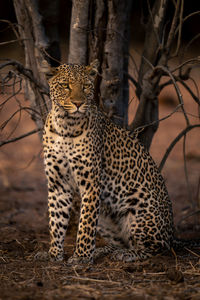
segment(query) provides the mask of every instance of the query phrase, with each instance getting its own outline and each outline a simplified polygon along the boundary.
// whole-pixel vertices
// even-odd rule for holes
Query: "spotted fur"
[[[78,192],[81,199],[80,217],[77,234],[76,247],[74,254],[68,261],[72,263],[92,261],[94,256],[112,252],[115,259],[130,261],[146,258],[163,250],[170,248],[173,238],[173,220],[171,203],[163,179],[150,155],[134,136],[129,132],[112,123],[98,108],[94,102],[94,82],[97,72],[97,60],[88,66],[76,65],[61,65],[58,69],[57,74],[49,81],[52,104],[52,109],[48,116],[43,134],[45,168],[48,182],[49,223],[50,227],[51,243],[49,252],[52,259],[57,260],[63,260],[63,244],[71,212],[74,194]],[[95,241],[97,229],[108,242],[109,246],[95,250]]]

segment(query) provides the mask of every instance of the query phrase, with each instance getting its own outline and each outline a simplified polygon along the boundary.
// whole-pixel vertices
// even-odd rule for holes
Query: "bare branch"
[[[178,37],[176,49],[174,54],[171,55],[171,57],[173,57],[177,56],[178,53],[180,48],[181,42],[182,29],[183,21],[183,12],[184,4],[184,0],[181,0],[180,8],[179,17],[178,33]],[[173,34],[176,35],[176,33]]]
[[[26,68],[19,62],[15,60],[12,60],[8,59],[7,62],[0,64],[0,69],[2,69],[7,66],[11,65],[15,67],[17,71],[23,75],[36,85],[36,87],[37,87],[43,91],[46,95],[50,95],[49,94],[48,90],[45,85],[42,85],[36,78],[35,79],[31,70]]]
[[[7,23],[14,33],[17,38],[18,41],[21,40],[20,36],[18,32],[15,27],[19,27],[21,25],[14,23],[10,22],[9,20],[1,19],[0,18],[0,22],[5,23]]]
[[[38,128],[36,129],[35,129],[29,132],[17,137],[7,140],[0,142],[0,147],[6,144],[14,142],[29,136],[38,132],[42,130],[42,128]]]
[[[40,116],[38,111],[31,109],[33,108],[27,107],[21,107],[13,113],[9,118],[0,125],[0,130],[3,131],[3,130],[7,125],[15,116],[17,114],[23,110],[30,114],[30,112],[34,112],[34,113],[39,115],[40,119],[42,117]]]
[[[160,122],[165,120],[172,116],[172,115],[178,111],[178,109],[182,107],[182,104],[178,104],[180,105],[177,105],[175,109],[170,113],[166,116],[158,120],[156,120],[152,122],[142,126],[140,126],[133,130],[141,131],[139,130],[141,130],[154,125],[160,123]]]
[[[192,13],[191,13],[184,18],[183,21],[184,22],[193,16],[197,14],[200,14],[200,11],[196,11]]]
[[[169,155],[173,148],[180,139],[188,132],[194,128],[199,127],[200,127],[200,124],[196,124],[194,125],[190,125],[186,127],[183,131],[181,131],[179,135],[175,138],[167,149],[165,155],[163,157],[159,166],[159,170],[161,171],[162,170],[165,163]]]
[[[198,105],[200,106],[200,99],[198,87],[196,83],[193,79],[193,78],[190,77],[186,78],[192,80],[196,88],[198,96],[196,96],[189,86],[185,83],[183,79],[182,80],[179,76],[175,76],[175,75],[173,76],[175,81],[178,82],[183,85],[185,89],[189,92],[191,96]],[[159,86],[160,91],[167,86],[173,84],[174,82],[170,79]]]
[[[182,95],[174,77],[172,74],[166,67],[162,66],[156,66],[154,70],[155,72],[158,69],[160,69],[164,71],[164,72],[168,74],[171,79],[173,83],[178,97],[180,104],[182,104],[182,106],[181,106],[186,122],[188,126],[190,123],[184,108]]]
[[[175,80],[180,82],[190,94],[194,100],[199,106],[200,104],[200,100],[193,92],[187,84],[177,76],[173,77],[175,78]]]
[[[128,80],[129,80],[133,83],[136,88],[138,88],[138,84],[139,85],[137,81],[128,73],[125,73],[126,77],[127,75]]]
[[[166,45],[166,49],[168,52],[168,54],[170,50],[172,45],[173,39],[174,41],[174,36],[178,20],[179,16],[179,12],[180,2],[182,0],[178,0],[176,4],[175,12],[174,15],[171,26]]]
[[[200,59],[198,56],[197,58],[193,58],[186,61],[176,67],[170,71],[172,72],[170,73],[173,73],[178,70],[182,69],[182,67],[188,64],[193,64],[200,63]]]
[[[25,40],[23,39],[17,39],[8,41],[2,42],[0,42],[0,46],[9,44],[14,43]]]
[[[188,197],[189,202],[192,203],[192,192],[190,187],[189,180],[187,165],[186,158],[186,134],[184,134],[183,139],[183,149],[184,165],[184,170],[187,187]]]
[[[182,58],[184,55],[188,50],[192,43],[200,37],[200,33],[199,33],[193,37],[184,48],[183,52],[182,50],[183,54],[182,52]]]

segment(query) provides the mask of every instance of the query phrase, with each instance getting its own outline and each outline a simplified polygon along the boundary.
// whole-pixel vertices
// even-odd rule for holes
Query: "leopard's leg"
[[[72,202],[74,194],[71,186],[62,183],[57,180],[57,181],[53,183],[49,179],[48,188],[48,201],[49,223],[50,241],[50,245],[49,252],[40,251],[36,253],[35,258],[37,260],[48,260],[49,258],[53,261],[59,261],[63,260],[63,255],[64,253],[63,248],[64,240],[68,225],[70,217],[70,213],[72,208]]]
[[[48,202],[49,220],[50,240],[50,244],[49,255],[52,260],[56,260],[58,261],[63,259],[63,246],[64,240],[70,217],[70,213],[72,208],[72,202],[75,190],[77,189],[71,175],[71,171],[69,165],[65,159],[64,161],[62,151],[59,155],[54,151],[55,144],[49,145],[44,147],[44,156],[45,170],[48,183]]]
[[[170,229],[168,235],[167,229],[168,225],[166,224],[164,229],[156,225],[158,224],[151,221],[151,225],[147,223],[151,220],[151,215],[147,213],[141,217],[137,216],[137,217],[129,210],[119,221],[119,227],[121,228],[120,235],[124,242],[124,243],[128,245],[128,249],[118,249],[113,252],[112,259],[117,260],[128,262],[146,259],[162,252],[165,250],[170,249]]]
[[[93,256],[95,248],[96,240],[97,224],[99,215],[100,203],[99,197],[100,191],[98,183],[93,183],[88,190],[81,194],[82,199],[81,204],[79,224],[78,229],[76,243],[76,248],[73,257],[69,258],[68,263],[73,264],[86,263],[93,262]]]
[[[108,243],[109,244],[113,245],[113,247],[118,248],[122,248],[126,247],[126,244],[124,244],[124,240],[121,237],[120,233],[120,229],[117,223],[114,223],[110,216],[104,216],[102,213],[99,218],[98,225],[98,232]]]
[[[51,238],[50,245],[49,254],[51,259],[56,261],[63,260],[63,252],[64,254],[63,248],[64,240],[66,233],[70,217],[70,213],[72,208],[73,193],[69,185],[57,182],[52,185],[50,185],[48,193],[48,200],[49,220],[50,240]]]
[[[109,215],[105,216],[106,215],[101,214],[99,218],[98,227],[97,229],[99,234],[103,237],[108,244],[106,246],[100,247],[95,249],[94,255],[94,259],[97,259],[104,256],[112,253],[118,249],[126,248],[126,245],[125,245],[123,240],[119,234],[120,230],[120,229],[117,224],[115,224]]]
[[[133,215],[132,212],[127,212],[124,216],[120,218],[119,225],[121,229],[120,233],[119,233],[124,242],[127,246],[126,248],[116,249],[113,253],[111,258],[114,260],[119,261],[129,262],[146,259],[152,256],[153,250],[154,241],[149,237],[142,227],[138,227],[138,224],[134,213]],[[148,243],[151,244],[151,248],[147,246]],[[142,224],[141,220],[139,223]]]

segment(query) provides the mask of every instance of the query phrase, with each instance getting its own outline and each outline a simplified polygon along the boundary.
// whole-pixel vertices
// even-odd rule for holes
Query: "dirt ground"
[[[96,261],[93,265],[73,266],[67,265],[67,258],[72,255],[75,244],[76,226],[72,222],[65,243],[66,260],[62,263],[40,262],[34,260],[34,255],[39,251],[48,250],[49,241],[47,209],[47,197],[46,182],[43,169],[41,144],[37,135],[33,135],[22,140],[1,147],[0,160],[0,299],[22,300],[43,299],[136,299],[157,299],[161,300],[182,299],[200,299],[200,249],[184,249],[179,253],[166,253],[143,262],[131,263],[112,262],[109,257]],[[189,181],[189,189],[186,183],[184,171],[183,152],[183,145],[182,141],[177,144],[168,158],[163,170],[170,196],[173,202],[175,224],[177,229],[177,235],[186,238],[200,238],[200,224],[199,217],[200,201],[199,197],[200,159],[200,139],[199,130],[195,129],[188,134],[186,141],[186,158]],[[185,126],[185,121],[180,111],[162,122],[152,144],[151,153],[155,161],[159,164],[169,144]],[[19,124],[17,116],[11,120],[0,139],[9,138],[9,135],[17,123],[18,125],[12,136],[17,136],[34,128],[34,124],[28,115],[22,114]],[[178,104],[172,87],[161,93],[160,118],[170,113]],[[197,107],[191,101],[187,93],[183,95],[186,102],[185,108],[192,124],[199,122],[197,118]],[[1,111],[1,123],[17,108],[16,100],[10,100]],[[24,105],[29,105],[24,100],[24,95],[22,94],[16,98]],[[1,96],[2,103],[9,96],[10,90],[6,90],[6,94]],[[131,105],[132,112],[137,108],[134,100]],[[102,241],[98,236],[97,245],[101,245]]]

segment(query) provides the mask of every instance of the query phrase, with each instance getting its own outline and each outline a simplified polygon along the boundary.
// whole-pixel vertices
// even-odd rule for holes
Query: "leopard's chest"
[[[74,180],[78,185],[86,179],[90,179],[99,167],[100,163],[100,159],[101,147],[98,143],[93,136],[85,134],[80,137],[73,138],[61,137],[58,136],[54,141],[54,152],[59,160],[63,160],[61,171],[64,177],[66,173],[66,166],[70,172],[70,173]]]

